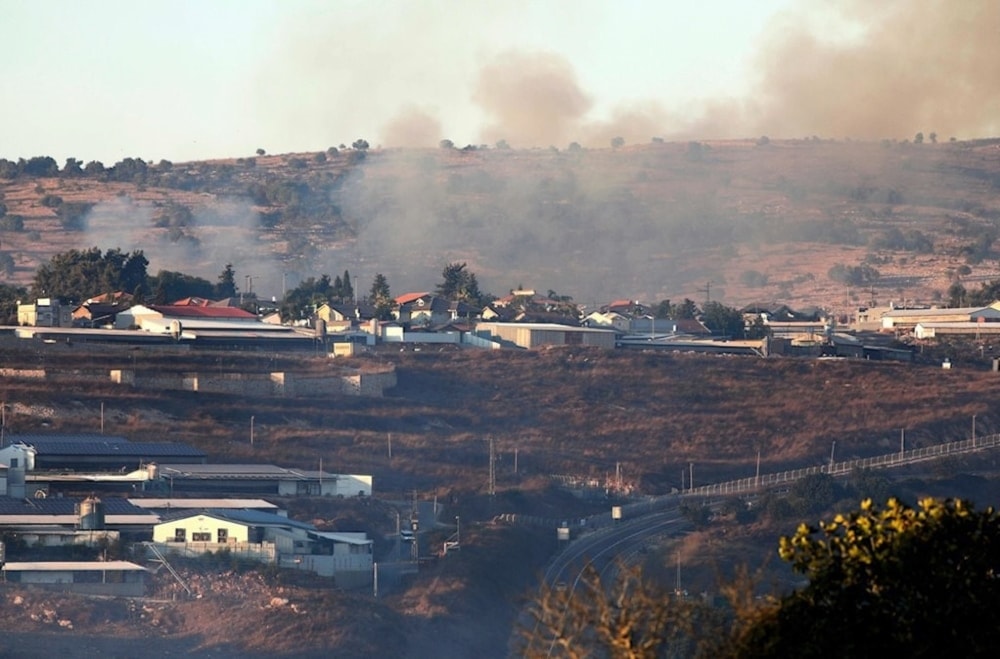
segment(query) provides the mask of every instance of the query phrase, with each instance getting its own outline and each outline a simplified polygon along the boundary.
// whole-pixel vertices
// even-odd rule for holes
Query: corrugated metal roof
[[[129,500],[133,505],[143,509],[176,509],[183,510],[216,508],[221,509],[227,508],[250,509],[278,509],[278,506],[263,499],[254,499],[202,498],[190,499],[174,498],[134,498]]]
[[[148,568],[126,561],[91,561],[87,562],[79,561],[49,561],[47,562],[8,562],[2,567],[6,571],[15,572],[30,571],[34,572],[47,571],[140,571],[146,572]]]
[[[310,534],[315,536],[331,540],[335,542],[356,545],[369,545],[374,544],[372,540],[366,538],[362,539],[360,536],[366,535],[362,533],[348,533],[326,532],[317,531]]]
[[[17,515],[76,515],[76,505],[85,500],[81,498],[64,497],[24,498],[0,497],[0,515],[6,516]],[[119,497],[111,497],[101,500],[106,515],[138,515],[151,516],[150,512],[134,505],[126,499]]]
[[[265,464],[172,464],[160,466],[160,472],[164,477],[178,479],[268,479],[293,480],[316,479],[320,478],[320,472],[309,472],[296,470]],[[322,477],[326,479],[335,480],[336,474],[322,472]]]
[[[54,456],[73,456],[78,455],[101,456],[164,457],[180,457],[205,458],[204,452],[186,445],[170,442],[132,442],[124,438],[94,434],[90,435],[17,435],[9,438],[10,443],[22,443],[35,447],[38,455],[43,457]]]

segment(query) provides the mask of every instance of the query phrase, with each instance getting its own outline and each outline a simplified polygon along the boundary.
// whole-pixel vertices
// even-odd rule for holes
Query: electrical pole
[[[388,459],[391,463],[392,455],[392,450],[391,433],[387,433],[387,441],[388,455]]]
[[[518,449],[519,448],[515,447],[514,454],[514,470],[515,476],[518,472]]]
[[[252,415],[250,418],[250,445],[253,446],[254,444],[254,423],[255,417]]]
[[[760,449],[757,450],[756,463],[755,486],[759,487],[760,483],[759,478],[760,480],[760,465],[761,453]]]
[[[495,494],[496,477],[495,470],[495,453],[494,440],[491,435],[489,438],[489,474],[488,493],[492,498]]]
[[[974,449],[976,446],[976,416],[974,413],[972,416],[972,445]]]
[[[834,463],[834,461],[836,442],[834,439],[832,443],[830,462],[830,470],[832,470]]]
[[[901,429],[900,438],[900,458],[902,459],[904,455],[905,451],[905,429]]]

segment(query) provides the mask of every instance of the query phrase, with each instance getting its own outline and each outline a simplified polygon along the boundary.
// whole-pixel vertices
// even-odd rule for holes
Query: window
[[[175,531],[174,542],[186,542],[186,530],[183,528],[176,528]]]
[[[192,542],[211,542],[211,532],[194,532],[192,535]]]
[[[11,459],[10,457],[10,468],[18,468],[19,466],[19,458],[12,457]]]
[[[224,528],[218,528],[217,531],[217,543],[228,543],[228,529]]]

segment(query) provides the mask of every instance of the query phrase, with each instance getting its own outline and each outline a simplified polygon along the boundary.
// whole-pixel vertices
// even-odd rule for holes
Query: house
[[[594,311],[583,318],[581,322],[582,326],[606,329],[611,329],[623,334],[630,333],[632,319],[628,316],[622,314],[615,311]]]
[[[38,298],[35,303],[23,304],[17,303],[17,324],[23,326],[54,327],[70,327],[72,323],[71,307],[61,304],[57,298]]]
[[[153,531],[153,542],[175,552],[195,554],[226,550],[235,555],[288,568],[306,570],[322,576],[333,576],[342,585],[349,586],[370,583],[373,569],[372,541],[363,533],[320,532],[311,524],[260,511],[210,509],[195,513],[184,512],[157,525]]]
[[[104,327],[113,326],[118,313],[127,309],[129,306],[92,302],[86,302],[71,310],[72,326],[85,328]]]

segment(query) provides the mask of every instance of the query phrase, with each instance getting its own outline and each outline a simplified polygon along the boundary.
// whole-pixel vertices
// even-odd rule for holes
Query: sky
[[[617,135],[632,143],[652,139],[711,139],[756,137],[911,138],[918,131],[963,139],[997,134],[1000,123],[1000,2],[985,0],[720,0],[650,2],[646,0],[172,0],[166,3],[107,0],[0,0],[0,90],[0,158],[43,156],[113,163],[125,157],[178,162],[252,155],[259,147],[270,153],[317,151],[361,138],[382,147],[436,146],[443,138],[458,144],[493,144],[502,138],[515,148],[565,146],[572,142],[603,148]]]

